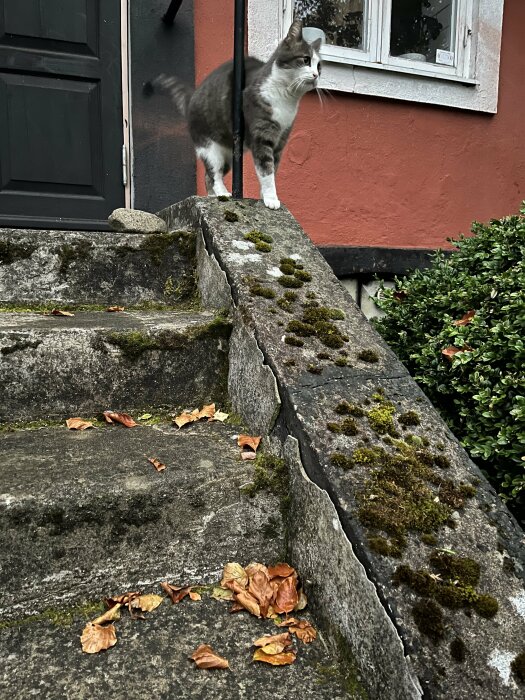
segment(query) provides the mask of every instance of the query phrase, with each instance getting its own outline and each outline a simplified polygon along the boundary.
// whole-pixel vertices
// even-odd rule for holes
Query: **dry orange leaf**
[[[195,416],[191,413],[187,412],[183,412],[183,413],[176,417],[175,417],[173,422],[180,428],[187,424],[196,420]]]
[[[458,326],[465,326],[471,323],[477,311],[473,310],[469,310],[461,319],[454,321],[453,320],[453,325]]]
[[[152,458],[147,458],[149,462],[153,465],[157,472],[158,472],[162,471],[166,469],[166,465],[161,462],[158,458],[150,457]]]
[[[246,591],[235,593],[234,600],[253,615],[259,618],[261,617],[261,610],[259,604],[255,598]]]
[[[288,631],[291,633],[296,635],[299,639],[305,643],[309,643],[316,639],[317,633],[315,629],[308,620],[292,618],[286,619],[277,626],[281,627],[288,626]]]
[[[106,422],[111,423],[115,422],[120,423],[126,427],[130,428],[138,425],[129,414],[124,413],[109,411],[104,411],[103,414],[105,418]]]
[[[259,661],[278,666],[289,665],[295,662],[296,658],[296,654],[292,651],[273,654],[265,653],[264,648],[259,648],[254,652],[253,659],[255,661]]]
[[[254,452],[256,452],[262,438],[259,436],[255,437],[247,435],[242,434],[239,435],[237,440],[239,447],[243,448],[248,447]]]
[[[160,583],[162,589],[165,591],[172,601],[172,603],[179,603],[184,597],[189,596],[193,600],[198,600],[193,596],[200,595],[195,593],[192,595],[192,586],[184,586],[180,587],[172,585],[167,582]]]
[[[173,422],[180,428],[189,423],[201,420],[201,419],[206,418],[212,420],[215,414],[215,404],[209,404],[211,405],[206,405],[200,410],[195,408],[192,412],[184,411],[179,415],[175,417]]]
[[[100,616],[93,620],[92,620],[91,624],[96,624],[101,625],[107,622],[111,622],[120,619],[120,611],[121,603],[116,603],[111,607],[104,613]]]
[[[198,601],[199,601],[202,599],[201,595],[197,592],[190,590],[188,594],[191,600],[195,602]]]
[[[215,405],[213,402],[212,404],[203,406],[203,407],[200,412],[199,410],[198,417],[199,419],[204,418],[213,418],[213,417],[215,413]]]
[[[94,426],[92,422],[83,420],[84,419],[77,417],[73,417],[75,418],[70,418],[66,420],[66,425],[68,429],[73,430],[77,430],[81,431],[85,430],[89,428],[93,428]]]
[[[131,601],[141,594],[137,591],[133,592],[127,592],[124,594],[117,596],[112,596],[103,600],[108,607],[112,607],[116,604],[126,605],[130,605]]]
[[[109,648],[115,645],[117,641],[115,628],[113,624],[103,626],[99,624],[91,622],[87,624],[82,633],[81,638],[82,651],[86,653],[93,654]]]
[[[235,584],[239,585],[241,590],[247,586],[249,581],[247,573],[241,565],[235,562],[229,562],[224,566],[223,575],[221,582],[221,587],[235,590]]]
[[[131,608],[138,609],[144,612],[150,612],[157,608],[163,601],[165,599],[163,597],[155,594],[148,594],[142,595],[132,599],[131,604]]]
[[[268,573],[270,578],[278,577],[282,577],[284,578],[296,574],[296,570],[292,567],[286,563],[279,562],[273,566],[268,567]]]
[[[106,308],[106,312],[120,312],[124,311],[125,306],[108,306],[110,307]]]
[[[289,632],[285,632],[275,635],[266,635],[257,639],[253,643],[254,646],[259,647],[264,647],[270,644],[283,644],[285,647],[292,643],[292,639]]]
[[[55,316],[70,317],[74,317],[75,314],[71,312],[65,311],[55,308],[50,313]]]
[[[224,658],[215,653],[209,645],[201,644],[193,653],[190,658],[195,661],[198,668],[209,669],[224,669],[229,667],[229,662]]]
[[[441,351],[444,356],[451,361],[453,361],[454,357],[457,353],[472,350],[471,346],[465,345],[461,348],[457,348],[456,346],[450,346],[446,348]]]
[[[266,617],[268,612],[268,609],[274,595],[274,591],[267,573],[263,571],[256,571],[250,579],[248,589],[249,594],[258,601],[260,609],[261,616]]]
[[[273,605],[274,608],[277,613],[287,613],[293,611],[298,602],[298,595],[296,585],[296,578],[294,575],[283,580],[279,586]]]

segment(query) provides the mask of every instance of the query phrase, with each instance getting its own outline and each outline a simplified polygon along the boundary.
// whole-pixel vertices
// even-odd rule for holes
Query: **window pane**
[[[295,0],[295,17],[302,19],[304,27],[316,27],[322,29],[326,36],[326,43],[349,48],[363,49],[365,42],[364,30],[365,26],[364,21],[367,0]]]
[[[455,10],[456,0],[392,0],[391,32],[390,51],[391,55],[416,60],[441,63],[451,65],[455,64],[453,52],[455,31]]]

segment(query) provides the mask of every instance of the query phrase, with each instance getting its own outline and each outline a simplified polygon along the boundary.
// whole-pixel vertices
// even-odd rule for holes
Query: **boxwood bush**
[[[519,214],[485,224],[473,223],[473,237],[461,236],[451,254],[436,252],[428,269],[414,272],[408,277],[396,280],[394,290],[384,289],[379,305],[387,314],[376,323],[379,330],[441,413],[455,434],[520,520],[525,518],[525,270],[525,202]]]

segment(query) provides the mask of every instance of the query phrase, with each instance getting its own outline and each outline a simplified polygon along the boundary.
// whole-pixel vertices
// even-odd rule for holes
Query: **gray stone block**
[[[151,234],[168,232],[167,223],[154,214],[139,210],[123,208],[118,208],[112,212],[108,218],[108,222],[115,231],[122,232]]]

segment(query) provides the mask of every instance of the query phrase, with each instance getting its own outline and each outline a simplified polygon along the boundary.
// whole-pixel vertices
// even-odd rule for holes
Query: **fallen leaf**
[[[120,603],[116,603],[111,607],[104,613],[100,616],[93,620],[92,620],[91,624],[96,624],[101,625],[107,622],[114,621],[120,619],[120,607],[123,605]]]
[[[131,607],[134,609],[139,609],[144,612],[150,612],[157,608],[163,601],[165,599],[163,597],[155,594],[148,594],[144,595],[141,595],[135,598],[131,602]]]
[[[214,403],[209,405],[203,406],[203,408],[197,413],[198,419],[205,418],[212,419],[215,413],[215,405]]]
[[[298,590],[298,601],[295,607],[294,606],[294,611],[299,611],[304,609],[307,605],[307,597],[302,588]]]
[[[220,411],[216,411],[213,416],[213,417],[209,418],[209,421],[217,421],[224,422],[229,416],[229,414]]]
[[[270,578],[278,577],[282,577],[284,578],[296,574],[296,570],[292,567],[286,563],[278,563],[273,566],[268,567],[268,573]]]
[[[188,423],[193,422],[197,420],[195,416],[188,412],[183,412],[183,413],[175,417],[173,422],[180,428]]]
[[[234,602],[230,609],[229,608],[229,613],[233,613],[243,611],[241,610],[245,610],[244,606],[235,601]]]
[[[280,644],[284,644],[285,647],[292,643],[292,639],[289,632],[284,632],[276,635],[266,635],[257,639],[253,643],[254,646],[259,647],[264,647],[270,644],[276,643]]]
[[[302,641],[307,644],[316,639],[317,633],[315,629],[308,620],[292,618],[288,618],[278,625],[280,627],[288,626],[288,631],[293,634],[294,634]]]
[[[104,600],[106,606],[110,608],[117,604],[126,605],[130,608],[130,605],[133,600],[141,594],[137,591],[134,592],[127,592],[124,594],[117,596],[113,596],[109,597]]]
[[[157,472],[158,472],[162,471],[166,469],[166,465],[161,462],[158,458],[152,458],[147,458],[149,462],[153,465]]]
[[[66,425],[68,429],[73,430],[78,430],[82,431],[87,429],[95,427],[92,422],[84,420],[78,417],[73,417],[75,418],[70,418],[66,420]]]
[[[197,592],[190,590],[188,596],[189,594],[190,599],[195,602],[195,601],[199,601],[202,599],[201,595]]]
[[[189,595],[192,587],[190,586],[184,586],[180,587],[172,585],[167,582],[160,583],[161,588],[165,591],[172,601],[173,604],[179,603],[183,598]]]
[[[180,428],[189,423],[197,421],[205,418],[212,419],[215,413],[215,404],[203,406],[202,410],[196,409],[190,412],[188,411],[183,411],[180,415],[175,417],[173,421]]]
[[[104,411],[103,414],[106,420],[106,422],[111,423],[117,422],[129,428],[136,426],[137,424],[132,417],[125,413],[116,412],[110,411]]]
[[[441,351],[444,356],[452,362],[454,357],[457,353],[472,350],[471,346],[465,345],[461,349],[454,346],[450,346],[446,348]]]
[[[245,568],[245,572],[249,578],[255,575],[256,572],[263,571],[270,579],[268,568],[264,565],[260,563],[256,562],[252,562],[247,566]]]
[[[139,422],[140,421],[152,419],[153,415],[149,413],[146,413],[138,417]]]
[[[456,326],[465,326],[471,323],[477,311],[473,310],[469,310],[461,319],[454,321],[453,320],[453,325]]]
[[[89,654],[93,654],[109,648],[115,645],[117,641],[115,628],[113,624],[103,626],[99,624],[91,622],[87,624],[82,633],[81,638],[82,651]]]
[[[249,578],[244,568],[239,564],[235,562],[229,562],[224,566],[223,575],[220,585],[224,588],[229,588],[233,590],[235,589],[234,582],[243,589],[248,585]]]
[[[230,589],[219,587],[214,587],[210,597],[217,600],[222,600],[229,601],[233,600],[234,592]]]
[[[298,602],[298,595],[296,585],[296,576],[290,576],[282,581],[278,588],[273,607],[277,613],[287,613],[293,611]]]
[[[270,583],[269,577],[266,571],[257,571],[249,578],[248,592],[252,597],[256,599],[259,604],[260,610],[260,614],[263,618],[267,616],[268,609],[274,595],[274,590]]]
[[[229,667],[229,662],[224,658],[215,653],[209,645],[201,644],[193,653],[190,658],[195,661],[198,668],[209,669],[224,669]]]
[[[299,620],[295,618],[286,618],[286,619],[278,623],[277,624],[278,627],[284,627],[292,625],[295,625],[299,623]]]
[[[261,610],[259,604],[255,598],[246,591],[244,592],[235,593],[234,600],[253,615],[259,618],[261,617]]]
[[[296,658],[296,654],[293,651],[274,654],[268,654],[264,652],[264,649],[259,648],[254,652],[253,659],[255,661],[259,661],[278,666],[289,665],[295,662]]]
[[[70,317],[74,317],[75,314],[71,312],[65,311],[55,308],[50,313],[55,316]]]
[[[243,448],[248,447],[254,452],[256,452],[262,438],[260,436],[256,437],[240,434],[237,440],[239,447]]]
[[[120,306],[108,306],[110,307],[106,308],[106,312],[120,312],[124,311],[124,308],[126,307]]]

